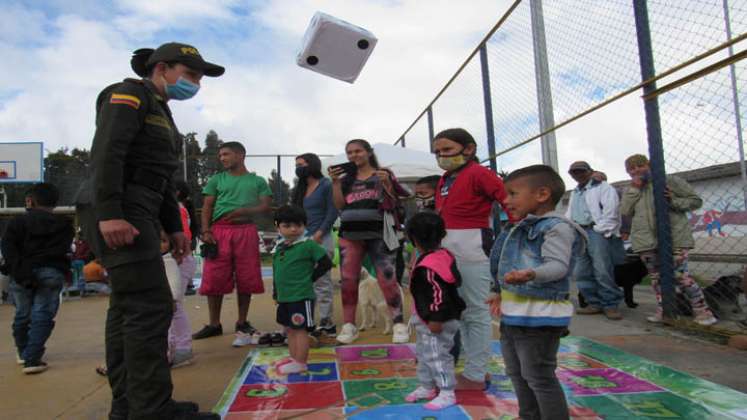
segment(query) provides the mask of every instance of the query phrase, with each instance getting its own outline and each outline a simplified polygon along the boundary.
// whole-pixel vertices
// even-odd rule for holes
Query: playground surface
[[[636,297],[641,306],[635,310],[623,308],[624,321],[610,321],[601,316],[574,317],[571,327],[572,338],[565,340],[561,376],[571,391],[569,397],[576,414],[588,413],[588,409],[609,413],[605,418],[630,418],[629,409],[660,410],[659,402],[647,402],[645,395],[667,396],[660,401],[668,411],[651,411],[666,418],[739,418],[746,415],[737,408],[747,408],[747,352],[675,334],[673,330],[646,324],[644,318],[654,307],[653,296],[642,286],[636,289]],[[104,359],[104,325],[108,300],[105,296],[63,301],[45,357],[51,368],[41,375],[24,375],[16,364],[11,329],[13,306],[0,305],[0,359],[0,418],[31,419],[106,419],[112,396],[106,379],[95,374],[94,370]],[[264,351],[267,357],[278,357],[286,348],[272,348],[258,351],[252,347],[231,348],[233,325],[237,314],[235,296],[227,296],[223,311],[224,336],[194,342],[195,364],[173,371],[174,399],[198,401],[202,408],[228,412],[238,394],[232,395],[243,374],[242,386],[255,366],[261,372],[262,360],[254,357]],[[353,371],[362,370],[343,365],[356,362],[341,359],[348,352],[365,352],[365,346],[391,344],[391,336],[380,335],[379,327],[373,331],[365,331],[350,351],[332,347],[315,349],[316,363],[332,363],[338,379],[325,382],[358,397],[368,394],[378,379],[389,384],[396,377],[396,385],[378,385],[384,387],[411,386],[412,379],[407,375],[412,363],[410,356],[402,361],[385,360],[380,378],[356,380],[362,385],[348,384]],[[482,405],[469,403],[462,405],[481,407],[491,419],[497,417],[498,411],[512,413],[511,398],[499,398],[502,392],[509,396],[508,384],[500,369],[500,355],[496,353],[491,369],[494,379],[490,394],[480,399]],[[349,415],[387,417],[370,410],[376,398],[369,400],[364,397],[342,407],[337,399],[323,406],[332,410],[295,411],[296,418],[335,418],[329,415]],[[250,314],[251,322],[260,330],[271,331],[277,330],[271,296],[267,293],[253,298]],[[313,387],[313,395],[328,396],[319,382],[303,382],[309,378],[272,379],[253,376],[260,388],[295,385]],[[207,305],[204,296],[188,296],[185,305],[194,331],[207,321]],[[613,390],[610,384],[620,380],[623,386],[652,389],[635,393],[586,394],[580,388]],[[578,375],[586,366],[580,362],[588,364],[601,375]],[[485,400],[504,405],[485,406]],[[398,418],[411,418],[405,410]],[[381,404],[378,409],[386,410],[391,404]],[[282,405],[278,409],[296,410]],[[363,360],[369,366],[375,362]]]

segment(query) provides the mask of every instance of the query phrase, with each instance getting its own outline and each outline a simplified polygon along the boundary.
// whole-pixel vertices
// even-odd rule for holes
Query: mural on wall
[[[700,195],[704,202],[701,208],[690,214],[690,222],[697,236],[714,238],[734,236],[741,237],[747,235],[747,209],[745,209],[745,199],[740,187],[741,179],[734,177],[725,178],[723,179],[692,183],[696,192]]]

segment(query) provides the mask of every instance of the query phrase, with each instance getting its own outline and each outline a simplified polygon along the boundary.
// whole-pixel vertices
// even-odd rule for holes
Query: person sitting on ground
[[[9,222],[0,242],[2,253],[10,270],[10,288],[16,307],[15,316],[12,329],[17,351],[17,363],[23,365],[23,372],[27,374],[41,373],[47,369],[47,364],[42,360],[45,350],[45,344],[50,336],[55,325],[55,317],[59,308],[60,296],[65,277],[65,272],[69,272],[69,261],[67,255],[74,236],[74,230],[71,220],[63,216],[52,214],[59,199],[59,190],[51,183],[40,183],[32,186],[26,197],[26,213],[15,217]]]
[[[461,283],[461,278],[454,258],[449,251],[441,247],[441,240],[447,235],[442,218],[433,212],[421,212],[412,217],[408,222],[406,228],[407,236],[415,245],[420,255],[417,260],[409,286],[414,302],[414,311],[411,321],[416,331],[416,346],[418,387],[405,398],[409,403],[424,399],[431,400],[424,407],[428,409],[439,410],[456,404],[455,390],[456,385],[455,360],[451,352],[454,345],[454,340],[459,328],[459,319],[466,306],[457,290]]]
[[[565,186],[560,176],[549,165],[533,165],[513,171],[505,180],[508,193],[506,204],[511,217],[519,221],[511,230],[502,232],[491,250],[490,262],[495,294],[488,299],[492,314],[501,317],[501,350],[506,368],[506,373],[510,378],[519,401],[519,416],[523,419],[568,419],[569,415],[565,395],[555,373],[560,340],[567,332],[574,309],[569,297],[570,285],[574,264],[583,252],[586,244],[586,234],[582,228],[554,209],[565,193]]]
[[[285,375],[307,371],[307,360],[310,343],[309,334],[315,330],[313,309],[315,296],[313,283],[330,270],[332,266],[332,262],[324,248],[315,241],[304,235],[307,219],[304,211],[301,207],[282,206],[277,210],[274,218],[276,226],[283,239],[276,247],[273,254],[273,281],[274,287],[273,296],[278,305],[276,317],[277,322],[286,328],[290,357],[277,362],[274,367],[280,375]]]
[[[626,216],[632,216],[632,221],[630,237],[633,251],[639,254],[648,271],[657,302],[657,311],[646,319],[650,322],[657,323],[663,322],[663,312],[659,270],[659,258],[657,250],[656,219],[649,161],[645,155],[636,154],[625,159],[625,169],[632,179],[631,184],[624,192],[620,207],[621,213]],[[717,320],[709,308],[701,288],[688,271],[688,254],[695,244],[686,212],[696,210],[702,206],[703,201],[686,181],[676,176],[667,176],[666,183],[665,196],[668,202],[674,263],[674,272],[678,286],[689,301],[697,323],[705,326],[715,324]]]

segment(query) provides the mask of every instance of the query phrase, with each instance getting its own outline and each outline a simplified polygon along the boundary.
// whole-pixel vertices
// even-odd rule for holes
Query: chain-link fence
[[[454,126],[466,127],[480,143],[478,153],[494,170],[511,170],[541,161],[558,168],[569,186],[575,185],[565,173],[570,161],[587,160],[624,190],[630,180],[623,163],[626,157],[639,152],[651,156],[660,255],[672,256],[673,248],[668,223],[661,216],[670,210],[665,194],[666,174],[679,176],[690,184],[704,204],[687,212],[696,245],[690,252],[689,271],[702,286],[707,301],[720,321],[709,331],[728,335],[747,328],[742,280],[747,259],[747,178],[745,174],[742,125],[745,101],[747,26],[747,2],[730,0],[553,0],[515,0],[437,96],[395,142],[401,146],[429,150],[433,133]],[[671,258],[663,258],[660,267],[666,314],[677,320],[692,310],[675,305],[681,295]],[[694,328],[693,322],[677,321],[675,325]]]

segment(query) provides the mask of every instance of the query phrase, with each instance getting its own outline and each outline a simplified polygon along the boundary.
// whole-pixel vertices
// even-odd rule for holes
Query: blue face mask
[[[175,84],[166,84],[166,93],[169,99],[182,100],[186,100],[191,98],[195,96],[200,89],[199,85],[191,82],[183,77],[179,77],[179,78]]]

